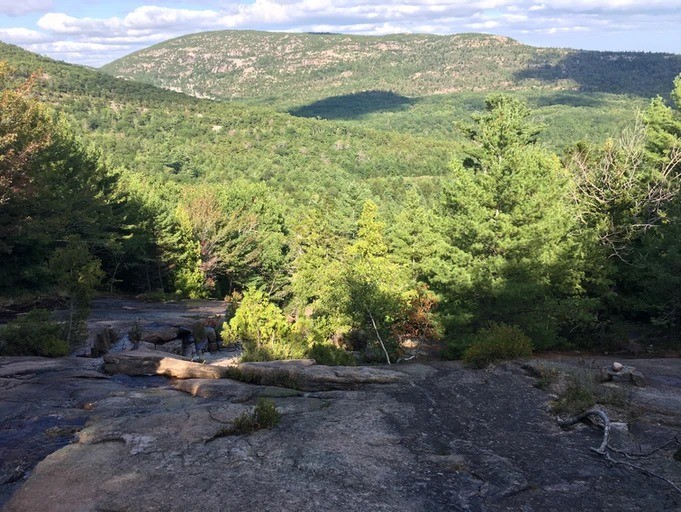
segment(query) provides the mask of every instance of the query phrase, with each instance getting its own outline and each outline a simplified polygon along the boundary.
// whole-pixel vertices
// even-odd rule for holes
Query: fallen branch
[[[604,430],[604,434],[602,444],[597,448],[592,448],[593,451],[604,456],[607,452],[610,434],[610,421],[605,411],[597,407],[593,407],[585,412],[571,418],[564,420],[558,420],[558,423],[561,428],[567,428],[591,416],[599,416],[603,422]]]
[[[630,459],[641,459],[652,455],[657,452],[674,443],[679,443],[677,435],[669,441],[655,449],[645,454],[630,454],[622,450],[615,449],[609,445],[611,423],[607,414],[604,410],[598,407],[593,407],[585,412],[573,417],[564,420],[558,419],[558,423],[561,428],[567,428],[592,416],[596,416],[602,420],[604,431],[603,439],[601,445],[597,448],[591,448],[591,450],[603,456],[608,463],[615,464],[620,464],[642,472],[643,473],[661,480],[665,482],[681,495],[681,488],[675,483],[663,476],[643,467],[624,460],[619,460],[612,457],[610,451],[621,454]]]
[[[385,354],[387,362],[390,366],[392,364],[389,355],[385,346],[378,330],[372,314],[370,310],[367,308],[368,313],[375,331],[379,342]]]

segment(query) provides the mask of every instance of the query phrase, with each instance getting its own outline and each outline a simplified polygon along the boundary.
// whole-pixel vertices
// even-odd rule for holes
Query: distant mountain
[[[249,31],[219,31],[192,34],[167,41],[129,55],[104,66],[101,70],[116,76],[206,98],[249,100],[292,106],[364,91],[381,90],[412,97],[461,92],[536,90],[598,92],[636,95],[646,97],[668,93],[674,77],[681,72],[681,55],[656,53],[602,52],[531,47],[505,37],[472,33],[443,36],[429,35],[356,36],[337,34],[281,33]]]
[[[269,107],[204,100],[140,83],[118,79],[96,70],[48,59],[11,45],[0,43],[0,61],[6,61],[13,69],[13,85],[17,85],[28,76],[38,73],[32,93],[65,114],[79,134],[100,151],[112,168],[127,169],[139,175],[180,183],[229,183],[241,180],[266,183],[283,196],[303,197],[307,200],[314,194],[337,194],[341,196],[364,197],[375,180],[394,180],[397,184],[413,178],[426,186],[430,178],[444,175],[457,145],[451,140],[368,129],[358,126],[349,127],[329,122],[292,116]],[[381,189],[393,193],[404,188],[392,185]]]

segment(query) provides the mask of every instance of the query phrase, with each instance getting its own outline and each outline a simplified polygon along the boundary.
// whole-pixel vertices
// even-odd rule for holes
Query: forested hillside
[[[217,31],[182,36],[134,53],[104,66],[102,70],[113,75],[203,97],[295,105],[363,91],[381,90],[412,98],[445,93],[532,90],[622,93],[647,97],[668,93],[666,86],[681,70],[681,56],[668,54],[600,52],[530,47],[509,38],[482,34],[424,35],[355,36],[340,34],[304,34],[245,31]]]
[[[314,109],[283,113],[268,107],[199,99],[41,58],[8,45],[0,45],[4,89],[1,98],[0,294],[12,301],[22,294],[60,294],[73,312],[66,335],[50,331],[54,343],[46,348],[39,341],[22,351],[54,355],[79,336],[77,321],[95,289],[160,297],[228,297],[232,305],[222,338],[244,342],[248,359],[311,356],[329,362],[351,362],[345,350],[361,351],[365,360],[397,359],[407,339],[446,340],[451,356],[459,357],[468,347],[509,338],[522,347],[553,348],[617,343],[629,323],[676,339],[679,317],[679,174],[681,170],[681,80],[662,84],[675,102],[569,92],[442,96],[406,102],[388,93],[362,93],[370,102],[379,99],[389,106],[384,113],[366,112],[351,119],[315,119]],[[12,353],[25,337],[0,333],[0,350]],[[343,109],[315,101],[311,91],[305,108]],[[669,74],[670,68],[654,64],[647,77]],[[492,44],[489,38],[461,36],[483,48]],[[419,126],[418,111],[436,122]],[[503,39],[502,46],[517,47],[517,43]]]

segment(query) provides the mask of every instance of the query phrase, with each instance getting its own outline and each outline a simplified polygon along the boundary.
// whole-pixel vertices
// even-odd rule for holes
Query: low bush
[[[309,350],[307,356],[312,359],[313,359],[319,364],[331,366],[351,366],[356,364],[356,361],[353,355],[344,349],[328,343],[314,343]]]
[[[501,323],[492,323],[487,327],[479,330],[472,338],[472,344],[463,352],[463,361],[474,368],[483,368],[494,362],[530,356],[533,349],[531,340],[517,327]]]
[[[51,312],[43,309],[36,309],[8,323],[0,332],[0,355],[9,355],[14,356],[23,355],[51,357],[67,356],[70,348],[68,343],[63,338],[63,328],[59,323],[55,322]]]
[[[318,325],[312,319],[301,316],[295,319],[287,318],[279,307],[271,301],[267,295],[260,290],[249,290],[244,293],[241,303],[228,323],[224,323],[221,333],[223,342],[227,344],[241,343],[244,350],[241,361],[265,361],[291,359],[314,358],[319,364],[334,365],[349,365],[355,363],[353,356],[344,350],[335,346],[328,342],[328,326],[324,324]]]
[[[241,342],[244,350],[242,361],[263,361],[285,359],[295,359],[305,357],[307,346],[304,341],[292,331],[291,326],[279,308],[269,300],[268,296],[260,290],[250,290],[245,293],[242,301],[229,323],[224,324],[222,332],[222,338],[226,344]]]
[[[234,434],[246,434],[260,429],[271,428],[278,424],[280,416],[273,401],[265,398],[260,397],[252,413],[244,413],[234,421],[232,432]]]
[[[611,388],[600,385],[594,376],[587,372],[579,372],[568,376],[568,385],[558,394],[558,398],[552,404],[553,413],[564,415],[575,415],[584,412],[596,404],[612,406],[622,409],[628,409],[631,400],[629,391],[624,387]]]

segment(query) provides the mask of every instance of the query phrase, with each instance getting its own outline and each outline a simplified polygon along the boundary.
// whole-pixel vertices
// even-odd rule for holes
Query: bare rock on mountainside
[[[370,99],[376,91],[389,91],[405,99],[417,97],[466,91],[524,90],[576,90],[651,95],[668,92],[660,85],[668,86],[681,69],[681,58],[675,55],[626,52],[601,52],[554,48],[540,48],[524,45],[513,39],[495,35],[468,33],[447,35],[405,34],[370,36],[334,34],[284,33],[228,30],[192,34],[169,40],[131,54],[103,66],[101,70],[112,75],[153,85],[203,98],[272,102],[274,98],[285,103],[329,102],[352,98],[359,91],[365,91]],[[313,103],[292,112],[308,117]]]
[[[190,511],[257,510],[316,511],[420,511],[597,510],[602,511],[679,510],[681,497],[664,481],[623,465],[610,466],[590,450],[603,437],[600,430],[583,425],[562,431],[547,407],[548,396],[517,364],[506,364],[484,371],[469,370],[456,363],[407,364],[393,367],[401,378],[381,385],[365,384],[351,390],[306,392],[222,379],[190,379],[170,381],[162,377],[109,376],[99,370],[95,359],[0,358],[0,418],[0,504],[7,499],[4,512],[52,511]],[[681,397],[681,360],[630,361],[647,375],[648,388],[630,387],[636,416],[619,418],[611,411],[617,435],[646,452],[662,445],[681,427],[681,408],[667,406]],[[233,422],[264,396],[273,400],[282,417],[276,427],[234,436]],[[679,484],[679,464],[668,447],[655,454],[655,472]],[[556,364],[577,368],[577,358],[561,358]],[[316,366],[299,362],[281,364],[308,370]],[[653,390],[659,401],[650,406]]]

